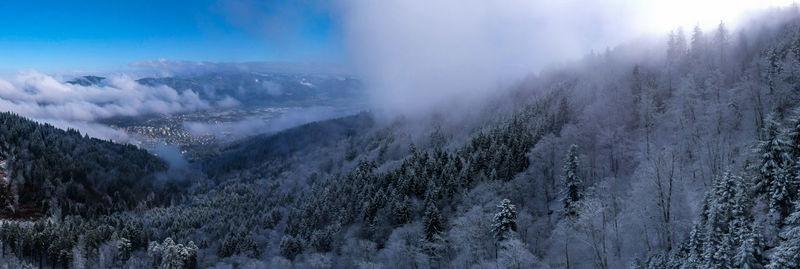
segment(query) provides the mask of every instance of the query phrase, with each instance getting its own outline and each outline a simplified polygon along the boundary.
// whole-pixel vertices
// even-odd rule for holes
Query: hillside
[[[3,162],[2,171],[5,180],[0,183],[2,205],[0,211],[0,218],[33,218],[56,212],[63,214],[94,214],[129,209],[137,205],[151,190],[153,174],[167,169],[166,163],[144,151],[131,145],[122,145],[83,136],[75,130],[60,130],[50,125],[37,123],[11,113],[0,113],[0,158]]]

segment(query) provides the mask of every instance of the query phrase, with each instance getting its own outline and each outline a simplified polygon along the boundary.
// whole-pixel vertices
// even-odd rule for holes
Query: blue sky
[[[0,0],[0,70],[32,69],[62,72],[89,70],[116,70],[128,68],[130,63],[143,60],[164,58],[171,60],[224,62],[265,61],[335,62],[343,59],[343,51],[337,32],[336,19],[329,8],[315,1],[265,1],[243,0],[216,1],[210,0],[178,1],[111,0],[99,1],[46,1]]]

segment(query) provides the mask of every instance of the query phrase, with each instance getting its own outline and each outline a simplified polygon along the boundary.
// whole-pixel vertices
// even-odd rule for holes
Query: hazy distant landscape
[[[152,86],[162,85],[181,91],[197,92],[200,99],[218,103],[217,105],[183,112],[166,114],[158,113],[133,116],[119,116],[97,120],[97,122],[128,135],[129,142],[151,150],[160,145],[175,146],[179,147],[182,155],[190,159],[197,159],[200,154],[212,154],[215,149],[231,141],[259,134],[272,133],[307,123],[353,114],[367,109],[365,92],[358,80],[342,75],[309,75],[274,73],[270,74],[250,72],[230,72],[223,73],[214,73],[192,76],[152,78],[142,78],[135,81],[140,84]],[[69,84],[89,87],[102,85],[105,78],[94,76],[82,76],[66,82]]]
[[[133,2],[63,3],[0,3],[0,107],[0,268],[637,268],[800,268],[800,6],[792,1],[659,1],[358,1],[313,1],[206,0],[166,2],[157,8]]]

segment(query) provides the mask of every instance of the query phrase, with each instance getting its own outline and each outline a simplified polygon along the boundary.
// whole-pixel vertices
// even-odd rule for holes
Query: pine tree
[[[425,238],[428,242],[435,242],[440,240],[440,234],[443,230],[443,227],[441,217],[439,210],[435,204],[431,199],[426,202],[427,206],[423,218],[423,226]]]
[[[786,220],[786,230],[780,234],[782,240],[773,253],[771,261],[767,268],[771,269],[786,268],[796,268],[800,267],[800,202],[795,202],[794,211]]]
[[[790,125],[787,132],[789,147],[789,155],[795,166],[800,162],[800,110],[796,110],[794,114],[790,121]]]
[[[763,256],[764,244],[763,239],[760,233],[760,228],[756,226],[749,230],[749,232],[743,236],[742,241],[737,250],[734,259],[734,265],[736,268],[751,269],[759,269],[764,268],[764,264],[765,260]]]
[[[303,252],[303,244],[302,240],[293,236],[289,235],[284,235],[280,243],[281,255],[285,257],[290,260],[294,260],[297,255]]]
[[[680,254],[686,257],[682,267],[689,268],[728,268],[746,266],[756,268],[764,260],[760,257],[764,247],[757,229],[752,226],[753,219],[749,209],[753,205],[748,193],[749,188],[742,178],[726,172],[723,176],[717,178],[711,190],[707,192],[700,221],[696,223],[690,234],[687,244],[681,250],[686,254]]]
[[[696,224],[691,231],[689,236],[687,249],[688,253],[685,261],[684,262],[684,268],[700,268],[703,263],[704,257],[703,258],[704,246],[704,239],[703,226],[699,224]]]
[[[185,247],[183,244],[176,244],[172,239],[168,237],[160,244],[157,242],[151,242],[147,250],[149,256],[153,258],[153,263],[154,267],[169,269],[179,269],[188,268],[192,269],[196,268],[197,250],[198,250],[194,243],[190,241]]]
[[[121,238],[118,246],[119,256],[120,260],[124,263],[125,262],[129,259],[133,250],[131,242],[126,238]]]
[[[734,192],[730,211],[731,220],[729,224],[729,230],[736,245],[740,245],[749,238],[753,236],[752,234],[754,231],[753,226],[754,219],[750,210],[754,205],[753,201],[749,194],[751,187],[742,177],[731,175],[731,178]]]
[[[800,110],[796,110],[790,121],[790,125],[787,132],[789,148],[788,150],[789,154],[788,167],[791,186],[789,190],[793,199],[797,199],[798,193],[800,190]]]
[[[756,187],[761,194],[766,196],[769,202],[770,212],[778,217],[779,223],[785,218],[791,208],[791,197],[790,192],[793,180],[788,174],[786,169],[790,161],[788,152],[789,148],[789,144],[784,140],[778,123],[770,118],[766,120],[766,125],[764,129],[764,139],[759,144],[759,152],[761,156],[760,174],[762,179]]]
[[[500,242],[510,239],[517,230],[517,226],[516,222],[517,214],[515,207],[515,205],[511,204],[510,199],[503,199],[497,207],[501,210],[496,213],[493,219],[492,227],[492,231],[497,241]]]
[[[401,225],[411,221],[411,207],[408,196],[404,195],[402,199],[395,201],[392,207],[392,220],[393,224],[397,225]]]
[[[566,216],[573,217],[578,214],[578,208],[581,196],[582,181],[578,175],[579,166],[578,147],[573,144],[570,147],[562,168],[563,174],[562,178],[563,190],[563,196],[562,200],[565,208],[565,212]]]
[[[732,253],[731,244],[733,240],[729,228],[729,224],[732,218],[732,204],[735,194],[735,183],[730,173],[726,173],[717,179],[711,193],[710,203],[706,212],[707,222],[705,225],[705,243],[703,252],[704,266],[708,268],[730,268],[733,257]]]

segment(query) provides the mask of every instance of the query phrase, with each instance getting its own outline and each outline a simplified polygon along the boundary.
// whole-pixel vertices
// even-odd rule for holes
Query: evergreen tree
[[[687,249],[688,253],[684,262],[684,268],[700,268],[702,264],[704,259],[703,255],[704,249],[704,233],[703,226],[699,224],[696,224],[691,231],[688,240],[688,244]]]
[[[789,147],[789,156],[792,161],[792,165],[796,166],[794,167],[795,172],[798,169],[797,166],[800,161],[800,110],[796,110],[794,114],[790,121],[790,125],[787,132]]]
[[[788,174],[786,169],[790,162],[789,152],[789,145],[784,139],[777,122],[770,118],[766,122],[764,129],[764,139],[759,144],[759,152],[761,155],[760,174],[762,180],[757,184],[756,188],[761,194],[766,196],[769,202],[770,213],[774,214],[779,217],[778,221],[779,225],[791,209],[791,197],[790,193],[794,181]]]
[[[402,199],[395,201],[392,207],[392,220],[393,224],[397,225],[401,225],[411,221],[412,208],[411,207],[408,196],[404,195]]]
[[[517,226],[516,222],[517,214],[515,207],[515,205],[511,204],[510,199],[503,199],[497,207],[501,210],[496,213],[493,219],[492,226],[492,231],[497,241],[500,242],[510,239],[517,230]]]
[[[705,213],[707,220],[704,228],[706,237],[703,252],[704,266],[708,268],[730,268],[733,256],[731,246],[732,240],[732,236],[729,228],[729,224],[732,219],[732,202],[735,195],[735,182],[729,173],[726,173],[717,179],[711,191],[711,196],[710,203]]]
[[[438,208],[432,200],[429,200],[425,203],[427,204],[425,212],[423,218],[423,226],[425,238],[428,242],[435,242],[440,240],[440,234],[443,230],[443,226],[440,213]]]
[[[297,255],[303,252],[303,243],[301,239],[290,235],[284,235],[280,243],[280,254],[290,260],[294,260]]]
[[[185,246],[182,244],[176,244],[172,239],[168,237],[161,244],[157,242],[151,242],[147,250],[149,256],[153,258],[153,263],[154,267],[169,269],[192,269],[196,268],[197,252],[197,246],[191,241]]]
[[[734,259],[734,264],[735,268],[752,269],[759,269],[764,268],[765,260],[763,256],[764,244],[763,239],[759,232],[760,228],[757,225],[744,235],[743,240],[737,249]]]
[[[788,167],[789,171],[788,175],[792,184],[790,190],[792,193],[792,198],[797,199],[798,193],[800,190],[800,110],[796,110],[790,121],[790,125],[787,132],[789,148],[788,161]]]
[[[563,190],[563,196],[562,200],[564,205],[566,216],[573,217],[578,214],[578,209],[581,196],[582,181],[578,175],[579,167],[578,146],[573,144],[569,149],[562,168],[563,174],[562,178]]]
[[[786,220],[786,230],[780,234],[782,240],[773,253],[771,261],[767,268],[771,269],[786,268],[796,268],[800,267],[800,202],[795,202],[794,211]]]
[[[119,258],[123,263],[127,261],[130,257],[133,250],[131,242],[126,238],[120,238],[120,242],[118,246],[119,256]]]
[[[764,247],[758,227],[754,227],[752,214],[749,209],[753,204],[747,191],[749,187],[742,178],[726,172],[726,173],[716,179],[711,190],[707,192],[700,221],[693,227],[685,247],[680,248],[684,253],[683,268],[739,268],[744,267],[757,268],[764,263],[762,255]]]

